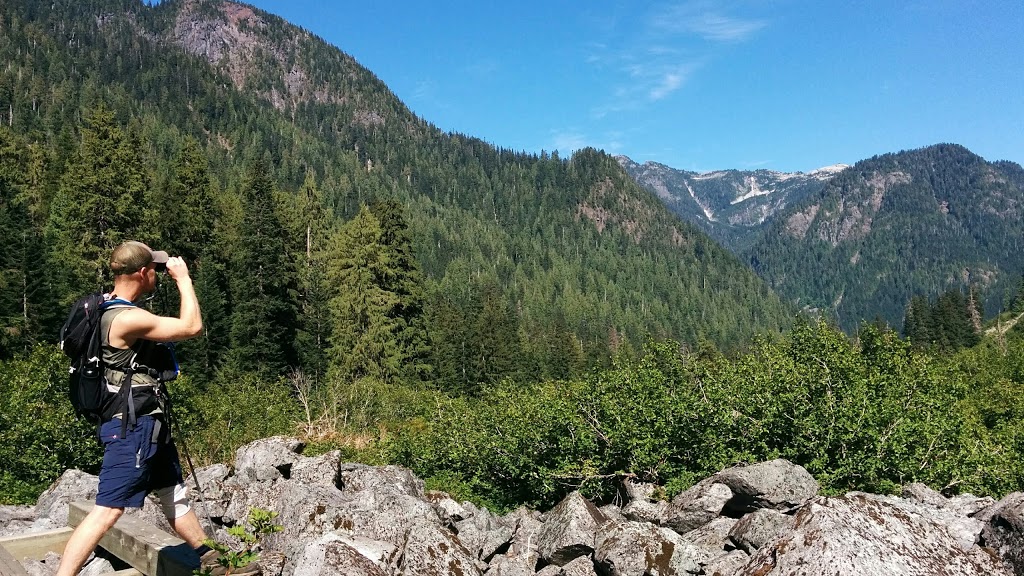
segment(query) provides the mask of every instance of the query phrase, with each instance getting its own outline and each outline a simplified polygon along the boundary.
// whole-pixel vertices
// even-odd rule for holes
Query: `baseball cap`
[[[167,252],[154,250],[145,244],[135,241],[127,241],[115,248],[111,254],[110,265],[112,272],[116,275],[133,273],[152,263],[159,265],[167,263],[169,256]]]

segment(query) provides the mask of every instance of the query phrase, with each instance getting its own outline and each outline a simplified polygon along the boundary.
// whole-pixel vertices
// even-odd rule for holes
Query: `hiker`
[[[211,567],[216,575],[225,573],[215,560],[219,554],[202,543],[207,537],[188,500],[177,450],[170,436],[170,426],[153,369],[160,343],[179,341],[197,336],[202,328],[200,309],[186,263],[179,257],[169,257],[166,252],[153,250],[141,242],[129,241],[114,248],[110,260],[110,268],[114,276],[114,284],[100,320],[102,355],[108,389],[129,399],[113,405],[114,414],[104,414],[99,428],[99,438],[105,448],[95,506],[74,531],[64,550],[56,576],[73,576],[80,570],[105,533],[117,522],[126,507],[141,508],[148,493],[156,494],[172,528],[200,555],[202,568]],[[158,270],[163,270],[176,282],[180,297],[179,317],[159,317],[131,303],[156,290]],[[258,568],[253,566],[235,573],[251,573]],[[124,381],[129,374],[131,383]]]

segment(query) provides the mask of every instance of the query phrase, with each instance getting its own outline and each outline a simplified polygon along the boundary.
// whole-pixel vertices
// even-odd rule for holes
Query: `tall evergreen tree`
[[[152,241],[151,235],[145,228],[147,218],[144,198],[148,183],[146,172],[138,141],[126,133],[115,121],[113,112],[100,105],[86,119],[78,152],[67,166],[51,208],[48,232],[53,238],[54,263],[64,275],[64,299],[71,300],[78,294],[103,286],[106,266],[111,250],[126,239]]]
[[[291,292],[294,286],[294,266],[286,257],[284,228],[277,213],[274,198],[274,185],[268,166],[263,162],[255,162],[249,171],[243,193],[243,217],[241,222],[239,246],[231,264],[230,277],[232,305],[230,364],[237,369],[282,375],[288,366],[294,366],[294,342],[296,315]]]
[[[300,315],[296,341],[296,347],[299,363],[306,374],[317,381],[323,377],[327,369],[327,348],[330,337],[330,288],[327,277],[327,245],[330,238],[331,218],[324,205],[323,195],[317,186],[313,173],[308,172],[297,199],[298,203],[299,226],[303,239],[299,260],[298,278]]]
[[[420,318],[411,314],[421,314],[422,302],[414,300],[420,292],[412,289],[419,279],[415,268],[401,267],[405,259],[402,247],[389,244],[385,240],[402,238],[404,223],[389,216],[389,224],[400,227],[386,231],[377,217],[364,205],[353,219],[339,229],[332,242],[329,276],[337,293],[331,301],[333,316],[331,363],[336,378],[373,377],[385,382],[406,381],[428,372],[424,346],[426,339]]]

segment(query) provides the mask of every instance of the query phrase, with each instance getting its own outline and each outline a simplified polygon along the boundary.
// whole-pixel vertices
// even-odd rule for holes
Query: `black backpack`
[[[98,292],[82,297],[72,306],[66,321],[60,331],[60,348],[71,360],[69,372],[69,396],[76,413],[93,423],[100,424],[106,414],[118,412],[119,395],[108,390],[106,383],[102,353],[100,323],[103,312],[115,303],[121,305],[132,305],[127,301],[110,299],[109,295]]]

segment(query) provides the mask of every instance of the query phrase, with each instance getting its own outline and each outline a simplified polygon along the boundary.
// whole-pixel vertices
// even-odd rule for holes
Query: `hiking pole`
[[[173,414],[171,407],[171,401],[169,395],[165,393],[165,403],[167,410],[168,420],[172,430],[177,432],[178,436],[181,440],[182,453],[184,454],[187,466],[196,488],[198,499],[201,504],[204,516],[211,530],[215,527],[209,514],[209,508],[205,500],[201,486],[193,464],[184,434],[181,428]]]

